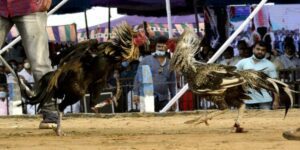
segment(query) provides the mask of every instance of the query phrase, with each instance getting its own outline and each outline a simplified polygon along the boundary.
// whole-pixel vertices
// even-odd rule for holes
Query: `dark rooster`
[[[223,111],[210,114],[204,119],[198,118],[185,122],[188,123],[200,123],[204,122],[207,123],[207,119],[211,119],[213,117],[223,113],[231,107],[235,107],[238,108],[239,113],[234,126],[237,132],[243,132],[243,128],[240,127],[239,121],[245,108],[244,100],[252,99],[247,95],[250,88],[260,92],[261,89],[265,89],[279,95],[279,92],[284,91],[289,96],[290,100],[286,102],[286,114],[288,109],[292,105],[293,99],[291,93],[296,91],[291,90],[288,85],[278,80],[270,78],[265,74],[259,71],[249,70],[239,71],[233,66],[227,66],[216,64],[207,64],[195,61],[194,54],[198,52],[200,43],[201,42],[198,36],[191,30],[186,30],[181,36],[179,40],[174,54],[170,62],[171,67],[172,69],[182,73],[187,80],[189,87],[193,92],[202,96],[206,99],[216,104],[218,108]]]
[[[95,100],[99,99],[100,92],[106,85],[109,76],[113,76],[114,71],[119,69],[120,63],[123,61],[130,61],[138,59],[139,55],[139,46],[143,45],[146,41],[146,38],[141,34],[133,31],[131,27],[126,23],[122,23],[113,30],[113,36],[114,36],[110,42],[98,43],[97,40],[90,40],[78,44],[75,49],[64,57],[61,61],[58,69],[55,71],[47,73],[38,83],[38,90],[34,96],[27,99],[29,99],[27,103],[32,104],[40,103],[38,110],[48,101],[50,101],[54,98],[63,98],[62,102],[58,106],[59,119],[57,123],[57,127],[56,131],[57,135],[62,135],[61,126],[62,112],[67,106],[75,103],[83,97],[89,91],[92,95],[91,106],[96,106]],[[118,82],[117,84],[117,99],[120,93]]]

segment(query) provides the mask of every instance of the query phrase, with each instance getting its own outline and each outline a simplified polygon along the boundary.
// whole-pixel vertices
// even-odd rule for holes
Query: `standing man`
[[[33,74],[35,81],[39,81],[43,75],[52,70],[51,63],[49,57],[48,39],[46,30],[47,22],[47,11],[51,5],[52,0],[0,0],[0,47],[2,47],[5,41],[7,35],[14,24],[17,28],[22,38],[22,44],[24,47],[26,55],[31,65]],[[43,115],[43,120],[40,125],[41,130],[42,129],[52,128],[56,127],[57,118],[57,114],[53,112],[55,108],[54,102],[45,105],[45,107],[40,111]]]
[[[240,70],[245,70],[250,69],[263,72],[271,78],[277,78],[278,76],[274,64],[265,58],[265,57],[267,50],[267,45],[263,42],[259,42],[254,45],[253,52],[253,56],[240,60],[236,65],[237,69]],[[272,103],[273,98],[270,95],[265,89],[261,90],[261,94],[253,89],[250,89],[251,94],[248,95],[253,99],[245,102],[246,103],[246,107],[251,108],[267,109],[271,109]],[[278,105],[277,96],[275,96],[273,105]]]
[[[144,65],[149,65],[152,75],[154,89],[155,109],[156,112],[160,111],[169,101],[169,91],[171,97],[175,96],[176,92],[176,81],[175,74],[172,70],[170,72],[168,55],[166,46],[167,38],[163,36],[161,36],[156,39],[156,51],[151,55],[144,57],[142,61],[140,62],[137,73],[141,73],[141,66]],[[133,101],[135,102],[139,102],[139,95],[140,95],[139,91],[141,83],[139,83],[138,76],[141,76],[136,74],[134,82],[134,89],[133,87],[134,94]]]

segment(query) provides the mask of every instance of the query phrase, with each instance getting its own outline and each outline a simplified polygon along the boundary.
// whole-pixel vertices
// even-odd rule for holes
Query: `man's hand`
[[[140,101],[139,96],[138,95],[134,95],[133,98],[133,102],[134,104],[138,104]]]

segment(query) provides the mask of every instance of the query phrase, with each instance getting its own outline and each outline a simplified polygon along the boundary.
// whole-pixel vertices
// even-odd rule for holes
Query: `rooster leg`
[[[62,132],[61,125],[63,112],[59,111],[58,112],[58,116],[57,127],[55,131],[58,137],[59,136],[63,136],[66,135]]]
[[[234,128],[236,133],[242,133],[247,132],[242,128],[240,126],[240,120],[242,119],[245,109],[245,104],[243,104],[239,107],[238,111],[238,115],[235,121],[235,123],[233,127]]]
[[[120,84],[120,82],[119,77],[114,78],[116,79],[116,93],[114,97],[112,99],[116,106],[118,105],[118,104],[117,100],[121,97],[122,91]]]
[[[219,111],[215,111],[207,115],[205,115],[204,119],[202,116],[191,120],[185,122],[185,124],[193,124],[198,125],[196,124],[206,123],[204,124],[209,125],[208,122],[208,120],[210,120],[217,116],[218,116],[227,112],[229,110],[227,109]]]
[[[208,120],[211,120],[215,117],[225,113],[229,110],[228,109],[224,109],[226,110],[216,111],[205,116],[205,118],[200,120],[196,122],[195,123],[195,124],[199,124],[204,123],[207,125],[209,125],[208,122]]]
[[[113,105],[118,106],[118,102],[117,100],[121,97],[122,91],[120,84],[120,81],[118,77],[114,78],[116,79],[116,92],[115,96],[114,96],[103,101],[97,104],[93,107],[90,108],[94,111],[96,112],[94,113],[98,113],[98,109],[108,105],[111,104],[115,104]]]

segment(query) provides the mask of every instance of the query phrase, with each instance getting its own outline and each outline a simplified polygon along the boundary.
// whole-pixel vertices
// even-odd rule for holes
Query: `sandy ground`
[[[204,112],[180,113],[170,113],[166,115],[148,114],[137,114],[97,115],[88,115],[66,116],[63,121],[63,128],[66,134],[64,137],[57,137],[52,130],[38,130],[38,125],[41,119],[39,116],[35,117],[8,117],[0,118],[0,149],[39,149],[53,149],[57,150],[62,149],[82,149],[87,150],[94,149],[115,150],[119,149],[126,150],[134,150],[138,149],[147,150],[166,149],[170,150],[181,149],[188,150],[192,149],[211,150],[259,150],[263,149],[278,150],[300,150],[300,141],[290,141],[286,140],[281,136],[284,130],[300,127],[300,110],[295,109],[290,111],[287,118],[283,121],[283,110],[271,111],[260,111],[254,110],[246,112],[241,124],[250,132],[244,133],[232,133],[232,127],[237,111],[231,111],[223,115],[216,117],[210,121],[210,125],[206,126],[205,124],[191,125],[184,124],[185,121],[192,119],[198,116],[204,116]]]

